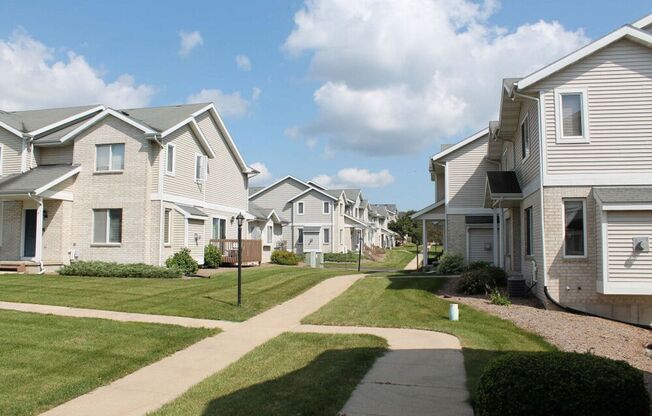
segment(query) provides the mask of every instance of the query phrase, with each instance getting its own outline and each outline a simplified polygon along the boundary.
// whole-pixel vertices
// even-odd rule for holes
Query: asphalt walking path
[[[350,275],[327,279],[300,295],[241,323],[158,315],[151,315],[43,305],[0,302],[0,309],[6,309],[66,316],[102,318],[123,321],[151,322],[198,327],[219,327],[224,331],[106,385],[43,413],[48,416],[120,416],[143,415],[157,409],[181,395],[191,387],[231,364],[256,347],[284,332],[303,332],[371,334],[388,339],[389,352],[379,359],[357,387],[342,411],[342,415],[353,416],[372,415],[395,416],[413,416],[432,415],[469,416],[474,414],[467,402],[466,377],[459,341],[451,335],[430,331],[384,328],[301,325],[301,319],[317,310],[341,294],[364,275]]]

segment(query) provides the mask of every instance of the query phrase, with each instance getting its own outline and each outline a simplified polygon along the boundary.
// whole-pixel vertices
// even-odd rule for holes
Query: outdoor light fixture
[[[237,285],[237,305],[241,307],[241,280],[242,258],[242,226],[245,218],[242,213],[239,213],[236,218],[238,227],[238,235],[237,233],[238,245],[237,249],[238,251],[238,262]]]

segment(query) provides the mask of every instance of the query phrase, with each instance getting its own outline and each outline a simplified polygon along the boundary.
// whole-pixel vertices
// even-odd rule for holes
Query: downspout
[[[41,219],[41,226],[37,228],[37,233],[41,233],[40,242],[41,247],[37,247],[39,255],[38,257],[39,269],[38,275],[44,274],[45,270],[44,265],[42,260],[43,232],[43,225]],[[33,197],[31,192],[27,192],[27,196],[38,204],[37,212],[41,212],[40,213],[42,219],[43,213],[43,202],[41,198],[36,198],[34,195]],[[37,217],[37,219],[37,225],[39,222]]]

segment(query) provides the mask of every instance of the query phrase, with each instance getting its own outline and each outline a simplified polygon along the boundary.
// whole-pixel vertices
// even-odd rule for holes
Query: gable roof
[[[639,29],[642,29],[652,24],[652,13],[651,13],[641,18],[630,25]]]
[[[64,124],[79,118],[102,110],[105,106],[97,105],[81,106],[60,108],[18,111],[8,112],[0,111],[0,121],[18,131],[25,133],[38,134],[46,129],[52,128],[59,124]]]
[[[291,180],[296,182],[308,188],[313,188],[309,184],[298,179],[290,175],[288,175],[267,186],[250,195],[249,199],[253,198],[268,191],[286,181]]]
[[[567,67],[601,49],[622,39],[628,39],[648,47],[652,47],[652,33],[646,31],[631,25],[625,25],[601,38],[538,70],[515,83],[516,89],[522,90]],[[650,17],[649,15],[635,23],[646,22]]]
[[[432,156],[431,158],[431,162],[436,161],[447,155],[483,137],[487,135],[489,131],[489,127],[475,133],[459,142]]]
[[[41,165],[26,172],[8,175],[0,180],[0,195],[17,195],[31,193],[38,195],[81,171],[81,166],[77,165],[72,165],[61,164],[57,165]]]
[[[318,188],[314,187],[310,187],[305,190],[291,198],[287,201],[288,203],[295,200],[300,197],[308,193],[312,192],[316,192],[321,194],[333,200],[337,200],[338,198],[333,196],[326,192]]]

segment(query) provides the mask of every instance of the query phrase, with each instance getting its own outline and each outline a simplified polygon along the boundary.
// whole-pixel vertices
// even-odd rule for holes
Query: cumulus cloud
[[[251,63],[250,58],[246,55],[241,54],[236,56],[235,59],[236,64],[239,69],[247,72],[251,70]]]
[[[181,31],[178,33],[180,40],[180,48],[178,52],[180,56],[188,56],[194,48],[203,44],[203,39],[199,31],[187,32]]]
[[[299,129],[303,136],[326,136],[332,149],[348,149],[371,155],[387,155],[414,153],[426,146],[469,130],[483,127],[497,115],[498,94],[502,78],[525,75],[589,42],[582,30],[569,31],[559,23],[542,21],[522,24],[513,30],[492,25],[488,19],[497,11],[497,2],[489,0],[479,3],[468,0],[416,0],[412,1],[364,0],[353,2],[346,0],[309,0],[295,15],[295,25],[284,44],[284,50],[292,56],[310,53],[310,75],[323,82],[312,95],[320,114],[313,120]]]
[[[326,187],[337,188],[345,188],[349,187],[360,188],[374,188],[386,186],[394,182],[394,178],[386,168],[377,172],[372,172],[367,169],[353,168],[340,169],[335,175],[320,174],[312,178],[312,181]]]
[[[133,76],[126,74],[119,75],[114,81],[106,81],[100,71],[89,64],[83,56],[67,50],[64,58],[57,57],[54,49],[43,44],[23,31],[16,31],[7,39],[0,39],[0,104],[0,110],[18,110],[100,103],[115,107],[137,107],[147,105],[155,91],[154,87],[146,84],[137,84]]]
[[[217,109],[222,116],[231,117],[242,117],[248,113],[253,102],[257,100],[261,93],[260,88],[252,88],[252,95],[250,100],[242,97],[240,92],[226,93],[219,89],[203,89],[197,93],[187,97],[187,103],[198,103],[211,102],[215,103]]]
[[[262,186],[270,184],[272,181],[273,176],[265,164],[261,162],[253,162],[250,166],[254,169],[260,172],[259,174],[255,176],[250,180],[250,184],[257,186]]]

